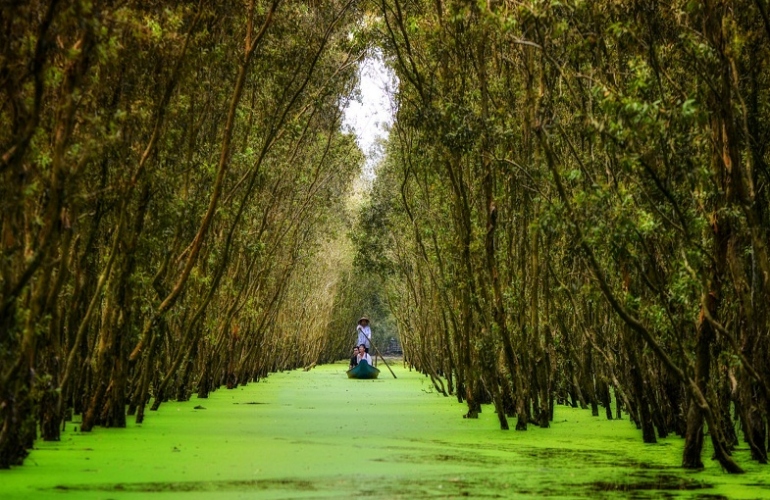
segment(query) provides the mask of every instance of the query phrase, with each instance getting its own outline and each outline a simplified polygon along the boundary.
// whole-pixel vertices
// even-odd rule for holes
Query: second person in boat
[[[362,342],[359,346],[357,359],[358,363],[362,363],[360,362],[365,361],[371,366],[373,366],[371,355],[366,352],[365,346]]]

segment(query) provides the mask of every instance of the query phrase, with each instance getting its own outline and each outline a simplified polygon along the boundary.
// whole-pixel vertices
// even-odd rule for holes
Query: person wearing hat
[[[365,352],[368,353],[369,352],[371,336],[371,330],[369,324],[369,319],[364,316],[359,319],[357,327],[358,338],[357,343],[359,346],[361,345],[365,346]]]

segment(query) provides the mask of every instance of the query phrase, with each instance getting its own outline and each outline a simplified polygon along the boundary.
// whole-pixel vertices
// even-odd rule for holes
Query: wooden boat
[[[348,378],[355,379],[376,379],[381,371],[375,367],[371,366],[366,360],[361,360],[357,366],[347,371]]]

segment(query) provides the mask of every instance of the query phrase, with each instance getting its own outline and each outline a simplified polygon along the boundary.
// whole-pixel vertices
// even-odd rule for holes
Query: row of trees
[[[683,467],[701,468],[705,434],[709,435],[715,459],[729,472],[743,472],[730,453],[743,439],[755,461],[767,463],[770,365],[768,302],[770,290],[768,170],[770,22],[766,1],[543,0],[470,2],[455,0],[381,0],[381,43],[400,81],[397,117],[371,199],[359,222],[368,237],[359,250],[359,265],[382,275],[408,362],[430,376],[439,391],[467,402],[467,418],[477,417],[481,403],[493,402],[502,430],[513,416],[519,431],[531,424],[547,427],[558,402],[605,408],[607,419],[627,411],[648,443],[674,432],[685,438]]]
[[[34,0],[27,2],[4,2],[0,9],[0,265],[0,469],[22,462],[39,428],[44,440],[58,440],[62,423],[74,413],[83,414],[82,431],[98,425],[123,427],[128,413],[141,423],[150,400],[153,411],[170,398],[185,400],[196,390],[200,398],[222,385],[231,388],[272,372],[340,357],[338,333],[328,328],[341,265],[351,260],[342,249],[349,191],[363,158],[351,135],[340,133],[341,103],[354,92],[357,65],[366,48],[356,26],[361,13],[353,0],[309,1],[280,0],[140,2]]]

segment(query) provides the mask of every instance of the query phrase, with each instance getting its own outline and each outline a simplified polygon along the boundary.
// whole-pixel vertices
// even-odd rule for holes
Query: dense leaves
[[[683,466],[701,468],[705,422],[716,459],[730,472],[742,471],[729,452],[744,439],[758,462],[767,462],[770,365],[767,312],[770,272],[768,249],[768,59],[770,43],[766,2],[540,1],[489,2],[382,0],[381,40],[401,81],[398,115],[369,209],[361,222],[382,253],[360,252],[362,263],[382,273],[409,362],[429,374],[439,388],[468,403],[468,418],[477,416],[482,402],[493,402],[503,430],[514,415],[521,431],[531,422],[547,428],[557,402],[605,408],[608,419],[626,412],[640,428],[646,443],[675,431],[686,439]]]
[[[549,427],[555,404],[581,405],[612,418],[629,415],[647,443],[674,432],[685,438],[684,467],[700,468],[706,435],[716,458],[728,472],[742,472],[730,451],[745,440],[754,459],[766,464],[770,405],[768,198],[768,75],[770,20],[766,1],[464,1],[380,0],[360,5],[354,1],[142,2],[123,3],[50,0],[2,4],[0,39],[0,398],[0,468],[20,463],[38,432],[52,440],[73,412],[83,414],[82,431],[97,425],[125,426],[127,413],[142,422],[146,407],[256,380],[277,370],[336,359],[348,349],[348,329],[363,309],[384,320],[392,312],[408,362],[428,374],[438,392],[466,401],[470,419],[492,402],[501,428]],[[349,242],[350,187],[363,160],[352,138],[340,132],[340,110],[352,93],[369,28],[400,80],[397,117],[369,200],[364,203]]]
[[[223,384],[231,388],[279,370],[337,358],[327,326],[338,275],[347,194],[363,160],[352,136],[340,132],[341,105],[354,91],[357,64],[367,48],[360,36],[349,34],[360,15],[354,2],[257,1],[237,2],[63,2],[52,0],[3,3],[0,51],[0,248],[0,469],[22,462],[39,426],[43,439],[58,439],[63,420],[81,412],[83,432],[96,425],[125,426],[127,413],[141,423],[150,400],[154,409],[169,398],[188,399],[193,391],[202,397]]]

